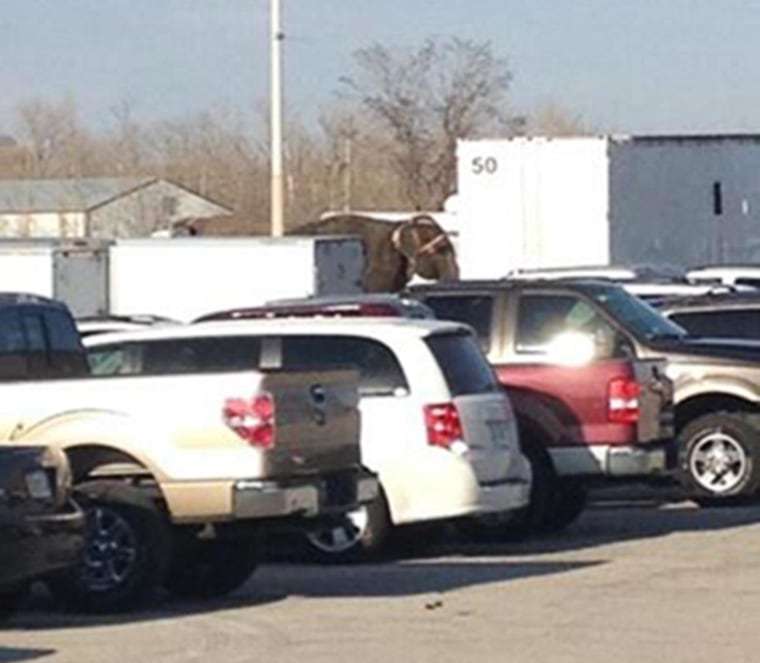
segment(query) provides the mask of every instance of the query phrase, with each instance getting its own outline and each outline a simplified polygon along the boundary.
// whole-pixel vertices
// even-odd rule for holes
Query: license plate
[[[491,440],[495,445],[503,446],[507,444],[509,439],[507,422],[502,420],[486,420],[485,423],[489,431]]]
[[[52,490],[47,473],[43,470],[38,470],[26,473],[25,477],[27,490],[30,496],[35,499],[50,499],[52,496]]]

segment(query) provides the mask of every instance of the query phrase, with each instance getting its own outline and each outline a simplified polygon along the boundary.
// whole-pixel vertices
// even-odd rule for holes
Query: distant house
[[[170,181],[156,178],[82,178],[76,179],[26,180],[0,180],[0,237],[12,238],[43,237],[77,238],[90,237],[109,239],[145,236],[199,219],[227,215],[232,212],[224,206]]]

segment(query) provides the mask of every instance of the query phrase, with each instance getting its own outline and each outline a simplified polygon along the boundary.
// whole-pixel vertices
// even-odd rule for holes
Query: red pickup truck
[[[673,398],[673,383],[665,376],[665,360],[636,358],[620,325],[607,306],[612,286],[593,282],[523,281],[494,281],[463,281],[413,287],[409,293],[434,310],[438,318],[464,321],[474,327],[489,358],[510,397],[519,422],[522,445],[533,466],[534,478],[531,503],[514,526],[516,531],[558,530],[572,522],[584,508],[588,486],[594,482],[660,478],[675,464]],[[614,295],[630,298],[632,307],[637,301],[617,287]]]
[[[413,287],[400,298],[390,294],[280,301],[258,307],[208,315],[208,319],[316,315],[398,315],[413,317],[434,313],[435,317],[465,322],[473,327],[513,405],[520,428],[521,445],[533,468],[531,504],[509,523],[484,520],[475,532],[488,538],[501,538],[505,532],[516,534],[560,529],[575,520],[585,506],[588,485],[599,482],[660,478],[675,463],[673,385],[665,375],[665,360],[636,358],[628,337],[609,308],[607,285],[596,283],[501,281],[460,281]],[[636,308],[638,301],[617,287],[614,293]]]

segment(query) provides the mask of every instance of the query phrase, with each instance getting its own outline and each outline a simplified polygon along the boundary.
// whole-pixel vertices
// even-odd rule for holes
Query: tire
[[[24,583],[25,584],[0,587],[0,621],[6,619],[14,612],[27,596],[29,589],[28,585]]]
[[[577,520],[586,507],[588,495],[584,486],[577,479],[563,478],[558,478],[554,495],[554,503],[551,509],[547,511],[540,525],[543,532],[559,532]]]
[[[305,533],[304,538],[307,555],[313,559],[326,563],[340,563],[361,561],[377,556],[387,542],[393,527],[386,499],[381,490],[377,498],[368,504],[347,515],[340,524]]]
[[[54,597],[68,607],[78,611],[98,613],[122,612],[139,606],[161,585],[168,565],[171,543],[168,519],[158,506],[139,489],[120,484],[105,482],[97,482],[78,487],[76,497],[85,512],[87,523],[86,544],[83,558],[78,566],[55,573],[47,578],[47,584]]]
[[[521,448],[531,467],[532,479],[528,505],[520,509],[502,514],[496,513],[470,518],[460,523],[460,531],[470,538],[485,542],[518,541],[538,532],[545,531],[545,524],[556,504],[556,495],[558,480],[550,459],[544,449],[534,442],[523,439]]]
[[[728,504],[755,494],[760,486],[760,432],[749,421],[747,415],[740,413],[719,412],[701,416],[686,425],[676,437],[679,455],[678,470],[678,479],[686,493],[698,503],[705,505]]]
[[[164,583],[166,590],[175,597],[185,599],[208,599],[224,596],[244,585],[257,568],[260,558],[260,547],[258,541],[250,539],[213,539],[181,538],[175,540],[174,551]]]

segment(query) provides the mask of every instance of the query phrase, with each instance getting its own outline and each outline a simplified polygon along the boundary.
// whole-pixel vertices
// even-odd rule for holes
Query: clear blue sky
[[[288,110],[306,118],[314,117],[317,106],[330,100],[339,76],[351,72],[353,50],[376,41],[395,48],[414,47],[429,35],[454,35],[479,41],[490,40],[497,54],[508,58],[513,73],[512,102],[516,110],[526,110],[550,99],[576,112],[601,131],[635,133],[760,132],[760,2],[753,0],[283,0],[286,38],[286,89]],[[12,133],[12,108],[27,99],[73,97],[88,124],[107,127],[113,108],[126,102],[140,121],[182,118],[215,108],[262,109],[268,97],[269,0],[0,0],[0,133]]]

